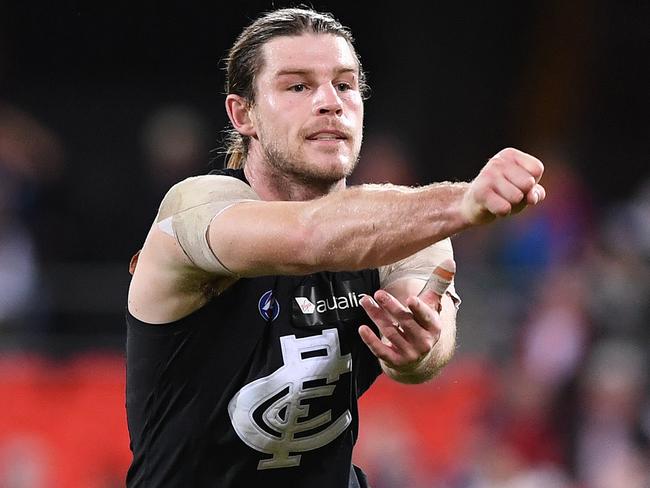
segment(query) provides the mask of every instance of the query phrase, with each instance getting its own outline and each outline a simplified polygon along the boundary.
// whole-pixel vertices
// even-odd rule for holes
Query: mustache
[[[321,132],[334,132],[339,133],[347,139],[352,139],[354,136],[352,129],[348,126],[339,122],[334,123],[320,124],[301,130],[300,134],[303,138],[307,138]]]

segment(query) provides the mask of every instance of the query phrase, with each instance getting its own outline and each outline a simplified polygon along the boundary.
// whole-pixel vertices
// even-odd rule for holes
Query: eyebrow
[[[288,69],[283,69],[275,73],[276,78],[283,76],[294,75],[310,75],[314,74],[315,70],[307,69],[290,68]],[[355,75],[359,73],[357,68],[349,67],[342,67],[335,70],[335,73],[338,75],[351,72]]]

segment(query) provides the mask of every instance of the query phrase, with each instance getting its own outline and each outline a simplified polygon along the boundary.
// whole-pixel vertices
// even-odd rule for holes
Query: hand
[[[403,304],[385,290],[378,290],[374,295],[374,300],[368,296],[363,297],[360,303],[381,332],[381,341],[367,324],[359,327],[359,335],[376,357],[380,359],[385,365],[399,373],[408,374],[417,373],[421,366],[425,365],[440,337],[442,324],[440,316],[441,298],[452,280],[456,269],[454,261],[448,258],[435,268],[430,278],[418,296],[409,296]]]
[[[544,167],[541,161],[530,155],[512,148],[508,148],[501,151],[491,158],[472,182],[463,199],[462,208],[463,215],[469,224],[482,224],[492,221],[498,216],[502,217],[519,212],[528,205],[534,205],[544,200],[546,193],[544,187],[538,183],[544,171]]]

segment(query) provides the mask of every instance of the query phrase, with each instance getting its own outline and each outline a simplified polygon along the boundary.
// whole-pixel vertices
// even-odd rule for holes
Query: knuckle
[[[428,311],[424,311],[421,316],[420,320],[419,321],[421,324],[428,325],[433,323],[433,317],[432,313]],[[437,304],[437,302],[431,305],[436,308]]]
[[[530,190],[535,187],[536,182],[535,178],[532,176],[531,176],[526,179],[523,189],[527,191]]]
[[[420,360],[421,356],[422,356],[418,351],[414,350],[413,351],[406,354],[405,357],[405,363],[408,364],[414,363]]]
[[[499,160],[492,160],[485,167],[482,171],[483,180],[481,183],[485,184],[489,181],[493,181],[498,177],[499,173],[497,169],[498,165],[500,164]]]
[[[404,366],[405,362],[403,357],[402,356],[398,356],[396,357],[384,358],[380,358],[382,359],[392,367],[398,369]]]
[[[502,216],[506,216],[511,212],[512,208],[512,207],[509,203],[505,202],[497,204],[496,204],[493,211],[496,215]]]
[[[544,170],[544,165],[540,160],[533,156],[527,156],[526,161],[527,162],[526,167],[529,173],[536,179],[537,179],[543,174]]]
[[[521,201],[525,196],[525,195],[520,189],[516,189],[513,191],[512,198],[512,203],[517,203]]]
[[[407,321],[413,320],[413,314],[409,311],[400,309],[394,314],[398,321],[406,322]]]

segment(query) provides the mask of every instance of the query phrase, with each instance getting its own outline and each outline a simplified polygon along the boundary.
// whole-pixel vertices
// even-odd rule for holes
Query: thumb
[[[446,292],[454,277],[456,270],[456,265],[454,259],[446,259],[434,268],[427,282],[418,296],[422,300],[437,311],[440,311],[440,304],[442,295]]]

